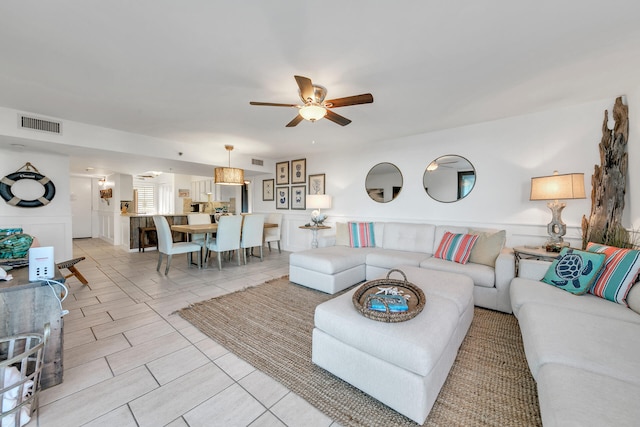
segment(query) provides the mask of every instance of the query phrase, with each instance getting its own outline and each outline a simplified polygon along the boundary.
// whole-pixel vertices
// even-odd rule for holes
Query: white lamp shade
[[[327,195],[306,195],[306,209],[327,209],[331,208],[331,196]]]
[[[572,199],[578,199],[585,198],[584,173],[572,173],[574,174],[550,175],[552,176],[535,177],[531,179],[531,187],[530,200],[549,200]]]

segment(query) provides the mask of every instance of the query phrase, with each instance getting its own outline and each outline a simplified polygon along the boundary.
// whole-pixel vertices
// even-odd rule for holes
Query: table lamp
[[[321,209],[327,209],[331,208],[331,196],[327,195],[316,195],[306,195],[306,205],[307,209],[315,209],[312,213],[312,220],[315,225],[321,225],[324,220],[326,219],[326,215],[321,214]]]
[[[552,210],[552,220],[547,226],[547,230],[550,237],[546,243],[547,249],[558,248],[569,245],[563,242],[563,237],[566,233],[566,225],[561,218],[561,211],[566,207],[565,203],[558,201],[561,199],[582,199],[586,198],[585,194],[584,179],[584,174],[580,173],[564,174],[560,175],[556,170],[553,175],[549,176],[535,177],[531,178],[531,187],[530,200],[534,201],[541,200],[549,200],[547,206]]]

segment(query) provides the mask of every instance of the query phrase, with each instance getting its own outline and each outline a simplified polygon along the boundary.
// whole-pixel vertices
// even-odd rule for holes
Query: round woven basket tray
[[[424,292],[418,287],[408,281],[405,273],[397,269],[393,269],[388,272],[386,278],[369,281],[363,284],[353,295],[352,300],[355,307],[361,314],[370,319],[389,323],[406,321],[418,315],[423,309],[425,305],[426,299]],[[385,312],[370,309],[370,300],[381,290],[377,288],[390,288],[396,288],[402,296],[410,296],[407,299],[408,310],[404,312],[390,312],[388,308]],[[392,279],[388,277],[394,272],[398,272],[403,276],[404,280]]]

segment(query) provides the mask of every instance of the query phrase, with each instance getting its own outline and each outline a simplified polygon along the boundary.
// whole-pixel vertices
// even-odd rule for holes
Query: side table
[[[558,256],[560,252],[549,252],[543,247],[535,247],[519,246],[513,248],[515,261],[515,276],[518,277],[519,263],[520,259],[535,259],[547,261],[551,261],[555,260]]]
[[[9,272],[13,275],[13,281],[0,281],[0,337],[10,337],[22,334],[37,333],[42,334],[46,323],[50,323],[50,339],[44,350],[43,368],[40,380],[42,389],[46,389],[59,384],[63,382],[64,361],[63,352],[64,321],[58,296],[59,286],[54,288],[47,285],[46,281],[38,281],[30,282],[27,267],[13,269]],[[56,267],[54,280],[64,283],[65,279]]]
[[[300,229],[312,230],[313,234],[312,243],[312,248],[317,248],[318,246],[317,234],[318,230],[325,229],[329,229],[332,227],[323,225],[317,226],[310,226],[304,225],[306,226],[299,226]]]

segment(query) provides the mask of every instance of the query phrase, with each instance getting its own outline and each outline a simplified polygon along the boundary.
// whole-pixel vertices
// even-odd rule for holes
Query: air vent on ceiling
[[[38,118],[24,115],[19,115],[19,124],[20,128],[41,131],[50,133],[61,134],[62,127],[62,123]]]
[[[255,165],[263,166],[264,162],[263,160],[256,159],[252,159],[252,164]]]

